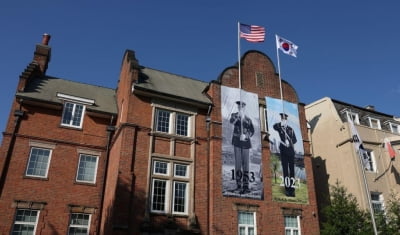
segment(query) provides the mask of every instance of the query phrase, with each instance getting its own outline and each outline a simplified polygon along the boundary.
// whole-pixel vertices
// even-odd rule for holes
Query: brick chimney
[[[51,48],[48,44],[51,37],[49,34],[45,33],[42,37],[42,41],[41,43],[36,45],[36,49],[34,53],[34,56],[33,61],[37,62],[43,75],[45,74],[50,60],[51,54]]]
[[[26,85],[29,79],[34,76],[41,76],[45,75],[48,66],[49,60],[50,62],[51,49],[48,45],[51,36],[48,34],[43,34],[41,43],[36,45],[36,50],[34,51],[34,55],[33,60],[22,73],[20,76],[20,79],[17,87],[17,91],[20,92],[24,91]]]

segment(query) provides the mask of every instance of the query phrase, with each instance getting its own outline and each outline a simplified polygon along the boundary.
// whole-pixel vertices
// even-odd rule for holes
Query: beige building
[[[339,180],[344,187],[356,197],[361,208],[369,209],[369,197],[374,211],[384,210],[386,201],[390,198],[391,192],[400,193],[400,161],[399,157],[400,141],[400,120],[390,115],[376,111],[373,106],[362,107],[325,97],[310,104],[305,107],[306,117],[309,123],[310,131],[310,137],[312,144],[311,150],[314,157],[314,171],[318,203],[323,204],[329,192],[328,188]],[[349,117],[353,120],[355,128],[360,136],[363,146],[366,151],[363,157],[359,156],[355,149],[353,134]],[[397,156],[392,159],[384,143],[385,137],[389,140]]]

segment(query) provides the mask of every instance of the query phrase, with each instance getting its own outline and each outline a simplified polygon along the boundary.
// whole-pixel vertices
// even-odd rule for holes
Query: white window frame
[[[345,111],[347,119],[348,120],[352,120],[353,122],[354,123],[359,125],[360,124],[359,120],[359,116],[358,113],[352,111],[347,110]]]
[[[76,128],[82,128],[84,118],[87,104],[88,105],[93,105],[95,104],[95,100],[86,98],[79,97],[61,93],[57,93],[57,97],[62,100],[63,100],[64,104],[63,105],[63,111],[61,121],[61,126],[71,127]],[[63,123],[64,120],[65,110],[66,103],[73,104],[72,118],[71,119],[69,123]],[[72,122],[74,118],[75,113],[76,105],[82,105],[83,107],[82,114],[80,118],[80,125],[73,125]]]
[[[245,229],[245,233],[243,235],[247,235],[249,234],[249,229],[252,228],[254,232],[254,235],[257,235],[257,229],[256,216],[256,212],[250,211],[238,211],[238,234],[241,235],[242,235],[240,232],[241,230],[239,229],[243,228]],[[240,223],[240,219],[239,218],[241,213],[246,214],[252,214],[253,216],[253,220],[254,224],[248,224]]]
[[[95,184],[96,182],[98,167],[99,160],[99,156],[85,153],[79,153],[79,159],[76,174],[76,182],[84,183],[88,183]],[[91,181],[86,180],[82,180],[78,179],[79,175],[79,171],[81,163],[81,160],[83,155],[86,156],[96,158],[95,168],[93,174],[93,180]]]
[[[296,234],[301,235],[301,229],[300,216],[292,215],[286,215],[285,214],[284,219],[285,235],[292,235],[294,234],[294,230],[295,231],[299,232]],[[286,219],[287,217],[291,217],[291,218],[295,217],[297,222],[297,227],[294,227],[286,226]],[[289,233],[289,234],[287,233],[288,231]]]
[[[87,230],[86,234],[89,234],[90,230],[91,218],[92,215],[88,213],[71,213],[70,216],[70,218],[68,230],[68,235],[72,234],[70,233],[70,229],[72,228],[82,228]],[[72,223],[72,215],[80,215],[78,214],[87,215],[89,216],[88,220],[88,224],[87,225],[73,224]]]
[[[40,210],[24,209],[17,209],[15,214],[13,228],[11,233],[13,233],[15,228],[15,225],[25,225],[32,226],[34,227],[33,231],[33,235],[34,233],[35,235],[40,213]],[[35,222],[17,221],[17,215],[18,211],[37,211],[36,218]]]
[[[381,130],[381,124],[379,119],[371,117],[367,117],[370,129],[371,128],[377,129]],[[376,122],[376,126],[377,125],[375,128],[374,123],[375,122]]]
[[[379,212],[383,212],[384,214],[384,209],[385,209],[384,205],[384,201],[383,194],[379,192],[373,192],[369,193],[371,194],[371,202],[374,212],[375,213]],[[377,211],[377,210],[374,205],[379,205],[380,207],[380,211]],[[379,199],[377,200],[373,199],[373,196],[378,196]]]
[[[375,156],[373,151],[369,149],[365,149],[365,153],[366,153],[368,157],[367,161],[369,162],[366,162],[364,158],[364,153],[363,155],[363,159],[362,159],[364,166],[367,164],[368,167],[365,167],[364,168],[366,172],[377,172],[376,162],[375,160]],[[371,168],[372,166],[372,170]]]
[[[180,136],[189,137],[193,137],[194,133],[193,134],[194,120],[194,114],[189,112],[185,112],[184,110],[177,110],[171,109],[164,107],[156,107],[154,113],[154,128],[153,128],[155,132],[163,133]],[[159,124],[159,119],[158,119],[160,111],[163,111],[169,113],[169,116],[168,131],[164,131],[158,130]],[[178,115],[183,115],[188,117],[186,130],[187,134],[186,135],[182,135],[177,133],[177,129]]]
[[[170,160],[166,160],[154,159],[152,162],[152,167],[151,194],[151,204],[150,206],[151,212],[155,213],[187,215],[189,210],[188,211],[190,196],[189,198],[190,188],[190,163],[182,162],[178,162]],[[153,209],[154,200],[154,196],[156,192],[155,183],[158,182],[165,182],[165,191],[163,204],[164,206],[163,210]],[[174,211],[176,201],[175,200],[176,196],[176,184],[185,184],[184,203],[184,211]],[[166,173],[157,172],[155,167],[157,163],[167,163],[167,168]],[[176,175],[176,166],[186,166],[185,175]]]
[[[390,129],[392,133],[396,134],[400,134],[400,125],[395,123],[389,122]]]
[[[46,178],[48,177],[48,173],[50,165],[52,153],[52,149],[39,147],[33,146],[31,146],[30,151],[30,152],[26,168],[25,175],[29,177]],[[49,152],[46,169],[45,173],[46,174],[42,176],[42,175],[29,174],[28,171],[30,169],[29,167],[31,163],[32,157],[32,153],[34,149],[40,150],[44,150],[49,151]]]
[[[84,116],[85,115],[86,105],[77,103],[66,101],[63,106],[63,112],[61,120],[61,125],[64,126],[76,128],[82,128]],[[66,105],[68,104],[72,104],[73,106],[71,114],[71,118],[69,121],[69,123],[64,123],[64,119],[66,112]],[[73,122],[74,118],[76,114],[76,107],[79,106],[77,105],[82,106],[82,111],[79,123],[79,125],[74,125]]]
[[[189,183],[184,181],[180,181],[174,180],[173,183],[173,194],[172,203],[172,207],[171,209],[173,214],[177,214],[186,215],[188,214],[188,210],[189,192]],[[176,196],[177,198],[176,191],[177,190],[176,188],[177,184],[180,184],[185,185],[185,190],[183,198],[184,202],[183,201],[184,211],[175,211],[176,201]]]

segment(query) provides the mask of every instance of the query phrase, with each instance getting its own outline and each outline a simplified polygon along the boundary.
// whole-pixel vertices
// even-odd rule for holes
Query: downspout
[[[210,114],[212,109],[212,105],[209,105],[209,106],[206,119],[207,140],[207,154],[208,166],[207,171],[208,169],[207,176],[208,195],[207,206],[207,220],[208,230],[208,234],[211,234],[210,214],[210,199],[212,195],[211,196],[210,183],[210,129],[211,119]]]
[[[102,216],[103,216],[103,212],[104,202],[105,198],[106,184],[108,173],[109,170],[108,169],[110,154],[110,149],[112,137],[114,133],[116,128],[112,125],[114,117],[115,116],[111,116],[110,124],[111,125],[107,126],[106,132],[107,130],[107,137],[106,154],[105,171],[103,179],[103,185],[102,190],[100,207],[99,214],[99,218],[100,220],[97,226],[97,234],[100,234],[100,231],[102,223],[103,222],[105,223],[105,219],[104,222]]]
[[[21,111],[22,101],[21,99],[19,110],[15,110],[14,113],[15,120],[14,121],[14,128],[11,137],[10,143],[6,154],[6,158],[3,167],[0,180],[0,199],[2,194],[6,180],[8,170],[10,162],[16,139],[16,135],[18,131],[20,124],[21,121],[24,115],[24,111],[22,109]]]

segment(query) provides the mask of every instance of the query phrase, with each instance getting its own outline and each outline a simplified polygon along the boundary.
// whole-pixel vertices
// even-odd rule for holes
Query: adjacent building
[[[338,181],[347,188],[348,192],[355,196],[361,208],[369,210],[371,205],[375,213],[385,209],[385,202],[389,199],[391,194],[400,192],[400,163],[395,159],[400,147],[400,120],[394,116],[379,112],[372,106],[361,107],[326,97],[305,106],[307,120],[309,121],[312,145],[311,149],[315,158],[314,174],[318,174],[316,181],[317,197],[321,207],[329,196],[329,185],[333,185]],[[355,148],[362,143],[362,151]],[[390,142],[391,149],[387,146]]]
[[[47,75],[46,71],[50,58],[49,35],[45,35],[42,42],[36,46],[33,60],[21,74],[0,151],[1,180],[0,185],[0,211],[5,212],[0,214],[0,233],[63,234],[299,234],[319,234],[318,214],[311,155],[304,104],[300,102],[295,89],[289,83],[280,79],[269,57],[258,51],[249,51],[242,56],[241,63],[225,68],[215,81],[206,82],[146,67],[140,64],[133,51],[127,50],[123,57],[117,88],[113,89],[75,82]]]

